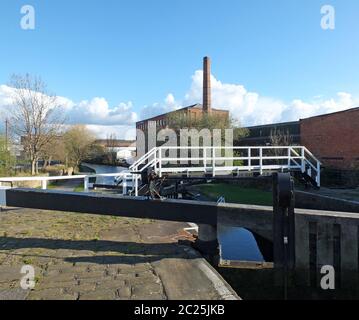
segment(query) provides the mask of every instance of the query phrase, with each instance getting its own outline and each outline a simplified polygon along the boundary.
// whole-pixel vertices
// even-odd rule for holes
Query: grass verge
[[[219,197],[224,196],[226,201],[230,203],[236,203],[257,205],[261,205],[272,206],[272,193],[270,192],[253,188],[246,188],[233,184],[219,183],[217,184],[205,184],[196,186],[199,192],[208,197],[216,201]]]

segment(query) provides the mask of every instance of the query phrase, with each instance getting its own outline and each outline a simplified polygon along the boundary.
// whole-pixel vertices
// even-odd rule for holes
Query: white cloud
[[[359,107],[359,100],[353,97],[350,93],[338,92],[335,98],[327,99],[322,98],[324,97],[317,98],[313,98],[310,102],[305,102],[299,99],[293,100],[285,109],[282,114],[282,120],[285,121],[296,120],[301,118],[305,118],[317,115],[335,112],[344,110],[355,107]]]
[[[338,92],[334,98],[326,98],[319,94],[308,101],[304,101],[300,98],[287,102],[275,98],[263,96],[256,92],[250,92],[241,84],[224,83],[218,80],[212,74],[212,107],[229,110],[233,118],[245,126],[265,124],[286,121],[292,121],[316,115],[338,111],[359,106],[359,99],[346,92]],[[177,100],[173,94],[169,93],[162,102],[144,106],[136,114],[132,102],[122,102],[114,107],[110,107],[106,99],[101,97],[95,97],[90,100],[75,102],[65,97],[58,97],[58,102],[64,109],[69,124],[85,124],[99,136],[104,138],[109,134],[115,133],[118,138],[134,139],[135,135],[135,122],[139,119],[144,119],[175,110],[182,107],[202,102],[202,80],[203,72],[199,70],[194,73],[189,90],[182,100]],[[11,99],[11,88],[5,85],[0,85],[0,117],[4,119],[4,113],[10,111]],[[1,122],[0,127],[4,127]]]
[[[165,113],[170,112],[182,107],[182,104],[177,101],[172,93],[169,93],[165,98],[163,103],[155,103],[149,106],[144,106],[141,110],[140,115],[141,115],[140,119],[145,119],[149,118]]]
[[[67,124],[85,124],[96,133],[100,137],[106,137],[106,135],[114,133],[120,138],[129,136],[132,140],[134,136],[133,131],[134,125],[138,118],[136,112],[134,112],[132,102],[123,103],[111,108],[105,98],[96,97],[91,100],[84,100],[77,103],[65,97],[57,97],[57,104],[61,106],[64,110]],[[11,96],[14,89],[5,85],[0,85],[0,117],[5,118],[11,111],[12,100]],[[1,129],[3,126],[1,123],[0,125]]]
[[[80,123],[84,124],[101,125],[106,125],[110,126],[115,125],[129,125],[134,124],[137,120],[137,114],[133,111],[133,107],[132,102],[124,103],[120,103],[118,106],[111,108],[105,98],[96,97],[89,101],[85,100],[77,104],[73,104],[67,111],[68,122],[74,124]]]
[[[12,96],[12,91],[13,89],[5,85],[0,85],[0,119],[4,120],[6,118],[9,116],[9,112],[11,112]],[[2,129],[5,127],[1,120],[0,124],[0,128]]]
[[[0,106],[8,105],[11,104],[12,99],[11,98],[12,88],[9,87],[5,85],[0,85]]]
[[[344,110],[350,108],[359,106],[359,99],[355,98],[350,93],[339,92],[335,98],[325,99],[321,96],[316,96],[310,101],[305,101],[298,99],[288,102],[270,97],[262,96],[258,93],[249,91],[242,85],[236,84],[223,83],[211,75],[212,95],[212,107],[215,108],[229,110],[233,118],[245,126],[265,124],[276,122],[292,121],[321,114]],[[197,70],[192,77],[192,82],[189,90],[181,103],[176,102],[176,107],[189,105],[202,102],[202,84],[203,71]],[[165,104],[160,106],[156,105],[157,110],[160,107],[166,109],[171,99],[166,99]],[[149,113],[148,106],[146,112]]]
[[[136,130],[134,125],[114,125],[110,126],[96,125],[87,125],[87,128],[91,130],[95,135],[101,138],[106,138],[113,134],[115,135],[117,139],[134,140],[136,139]]]

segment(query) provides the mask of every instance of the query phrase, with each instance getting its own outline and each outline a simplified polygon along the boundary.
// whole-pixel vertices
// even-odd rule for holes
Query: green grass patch
[[[74,192],[83,192],[84,191],[84,187],[83,184],[80,185],[74,188]]]
[[[47,189],[55,189],[60,186],[62,185],[60,184],[64,182],[61,181],[49,181],[47,185]]]
[[[66,180],[57,180],[59,181],[55,181],[48,183],[47,188],[48,189],[56,189],[62,186],[66,183]],[[73,191],[76,192],[83,192],[84,190],[84,188],[83,183],[81,183],[74,187]],[[40,186],[39,188],[41,188]]]
[[[245,188],[237,185],[231,184],[220,183],[218,184],[208,184],[200,185],[196,186],[201,193],[206,196],[214,200],[218,199],[219,197],[224,196],[227,203],[236,203],[258,205],[263,205],[272,206],[272,193],[270,192],[253,188]]]

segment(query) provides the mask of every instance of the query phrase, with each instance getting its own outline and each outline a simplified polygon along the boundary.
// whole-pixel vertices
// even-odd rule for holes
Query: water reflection
[[[227,260],[245,261],[254,262],[273,262],[273,247],[272,242],[251,231],[244,228],[234,227],[219,225],[218,228],[218,237],[220,245],[221,245],[222,259]]]
[[[86,167],[91,169],[93,170],[98,174],[114,173],[121,172],[127,169],[127,168],[119,166],[115,166],[101,165],[93,164],[83,163],[83,165],[86,171]],[[98,184],[102,184],[113,185],[114,183],[114,177],[97,177],[95,183]]]

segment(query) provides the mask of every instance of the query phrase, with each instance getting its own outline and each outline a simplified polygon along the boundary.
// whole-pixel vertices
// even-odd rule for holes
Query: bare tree
[[[209,129],[212,133],[214,129],[221,129],[221,144],[225,143],[225,129],[232,129],[233,139],[233,144],[235,145],[239,139],[244,137],[248,135],[248,129],[241,127],[239,122],[225,114],[207,113],[204,112],[200,114],[200,116],[195,117],[189,113],[178,111],[170,114],[167,119],[168,127],[176,131],[179,136],[179,130],[185,128],[191,129],[195,129],[199,131],[203,129]],[[233,155],[238,157],[243,156],[240,151],[235,150]],[[223,157],[227,151],[225,150],[221,150],[221,152]],[[203,150],[199,150],[200,157],[203,154]],[[212,134],[211,139],[214,138]],[[238,163],[238,160],[235,161]],[[220,156],[221,154],[217,155]]]
[[[198,117],[193,117],[190,113],[182,112],[174,112],[169,115],[167,119],[168,127],[178,132],[179,130],[184,128],[201,130],[202,129],[207,129],[211,130],[216,129],[221,129],[224,140],[224,129],[233,129],[233,138],[235,141],[239,139],[248,135],[248,131],[246,128],[242,128],[239,123],[232,118],[222,114],[208,113],[203,113]]]
[[[272,129],[270,133],[270,142],[272,146],[288,146],[292,144],[292,138],[289,132],[289,130],[285,131],[282,131],[276,128],[274,129]]]
[[[96,138],[92,132],[88,129],[87,129],[85,125],[77,125],[70,128],[64,135],[64,140],[67,159],[69,164],[75,168],[78,168],[82,161],[86,159],[90,155],[92,146],[93,146]]]
[[[117,139],[116,134],[109,134],[111,135],[107,135],[106,143],[106,147],[108,152],[108,157],[109,163],[113,165],[116,164],[117,156],[115,147],[116,149],[117,145]]]
[[[12,99],[13,105],[9,117],[10,127],[14,134],[20,138],[25,151],[31,162],[31,174],[34,175],[38,172],[37,164],[42,152],[59,134],[65,119],[57,102],[57,97],[47,91],[46,84],[38,77],[33,77],[28,74],[24,75],[13,75],[9,84],[13,89]]]
[[[289,130],[285,131],[276,128],[271,130],[270,135],[270,143],[272,146],[276,146],[280,147],[281,146],[286,147],[292,145],[293,139],[292,141],[292,136],[290,135]],[[277,148],[270,150],[270,152],[273,156],[277,157],[286,155],[286,150],[280,148]],[[280,163],[280,160],[276,159],[278,160],[273,161],[276,163]]]

